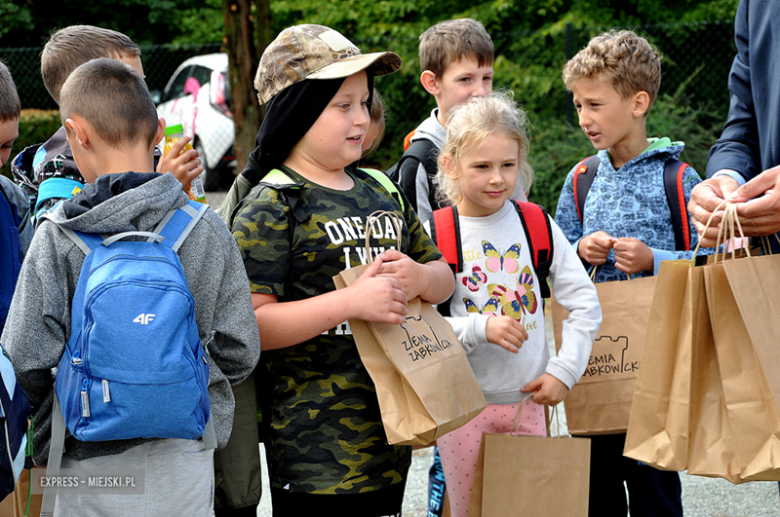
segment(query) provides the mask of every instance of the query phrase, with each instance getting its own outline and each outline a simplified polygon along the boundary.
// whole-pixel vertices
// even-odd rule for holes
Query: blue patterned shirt
[[[671,214],[664,187],[663,170],[667,160],[678,158],[684,148],[684,143],[676,142],[663,145],[660,141],[616,170],[613,166],[606,150],[598,151],[600,164],[584,205],[583,223],[579,219],[573,191],[573,178],[576,166],[569,172],[562,189],[556,211],[555,221],[576,250],[582,237],[602,230],[615,238],[624,237],[637,238],[650,248],[654,256],[654,269],[652,274],[657,274],[661,261],[693,257],[693,251],[676,251],[676,246]],[[605,264],[598,267],[595,282],[624,280],[626,275],[615,267],[614,251],[610,251]],[[690,165],[684,172],[683,183],[685,202],[687,206],[692,190],[702,179]],[[698,239],[697,231],[689,219],[691,250],[695,249]],[[701,248],[699,254],[710,254],[713,250]],[[649,270],[633,276],[651,276]]]

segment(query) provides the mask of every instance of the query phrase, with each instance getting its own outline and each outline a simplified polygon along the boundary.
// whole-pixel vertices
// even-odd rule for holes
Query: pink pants
[[[447,489],[452,517],[466,517],[470,501],[474,474],[483,432],[505,434],[510,434],[518,408],[518,404],[489,404],[483,412],[462,427],[437,439]],[[540,436],[546,436],[546,426],[543,406],[536,404],[529,399],[525,403],[522,413],[518,434],[526,434]]]

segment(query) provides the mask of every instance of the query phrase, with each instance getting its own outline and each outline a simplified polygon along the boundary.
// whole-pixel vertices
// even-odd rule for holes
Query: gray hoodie
[[[84,258],[83,252],[51,221],[45,221],[36,231],[22,268],[1,341],[10,355],[20,384],[28,396],[34,415],[34,461],[41,466],[47,463],[49,449],[54,380],[51,369],[57,366],[71,332],[71,302]],[[260,355],[260,339],[245,271],[237,245],[224,223],[213,210],[209,210],[196,225],[178,252],[195,302],[196,323],[210,359],[209,391],[211,408],[219,448],[226,444],[232,428],[234,400],[230,385],[243,381],[254,369]],[[129,173],[101,175],[94,184],[88,184],[80,194],[58,206],[51,214],[51,219],[61,226],[87,233],[114,233],[130,231],[152,231],[169,210],[182,206],[188,201],[179,183],[171,174]],[[141,439],[100,442],[80,442],[67,434],[66,455],[77,460],[120,453],[140,443]]]

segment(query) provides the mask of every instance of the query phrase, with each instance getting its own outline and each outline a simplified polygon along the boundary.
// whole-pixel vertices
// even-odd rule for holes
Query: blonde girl
[[[489,405],[480,415],[461,428],[439,439],[438,443],[453,517],[465,516],[469,505],[474,472],[482,433],[508,433],[519,408],[524,403],[520,432],[535,435],[546,434],[543,404],[557,405],[584,372],[602,316],[596,292],[568,241],[552,220],[553,254],[550,276],[556,297],[571,314],[563,329],[563,345],[557,357],[550,357],[545,330],[543,302],[529,251],[528,241],[511,195],[519,181],[527,193],[534,174],[527,162],[528,142],[525,130],[525,116],[507,94],[495,93],[488,97],[474,98],[453,110],[449,123],[446,142],[439,159],[439,178],[441,190],[456,209],[462,247],[463,271],[456,276],[456,287],[450,302],[450,322],[458,334]],[[524,402],[526,392],[532,397]]]

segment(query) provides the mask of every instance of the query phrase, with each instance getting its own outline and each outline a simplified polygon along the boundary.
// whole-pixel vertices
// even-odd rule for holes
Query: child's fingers
[[[543,383],[543,379],[540,377],[529,383],[523,387],[520,391],[526,393],[535,391],[541,387]]]
[[[383,259],[381,255],[376,257],[375,257],[374,261],[370,264],[368,268],[362,273],[361,277],[371,278],[376,276],[380,274],[380,271],[383,263]]]
[[[173,153],[175,156],[179,154],[186,145],[188,143],[191,141],[191,137],[185,136],[178,140],[172,145],[168,154]]]
[[[514,344],[507,339],[503,338],[499,339],[497,344],[508,351],[514,353],[519,353],[520,346]]]
[[[397,261],[407,257],[404,253],[394,249],[388,249],[382,253],[385,264],[386,263]]]
[[[525,329],[520,323],[515,320],[513,320],[508,330],[508,335],[507,337],[511,342],[520,346],[528,337],[527,331]]]

